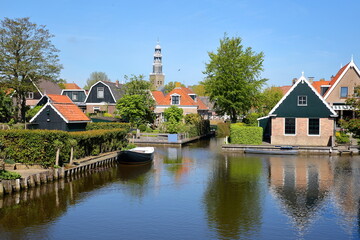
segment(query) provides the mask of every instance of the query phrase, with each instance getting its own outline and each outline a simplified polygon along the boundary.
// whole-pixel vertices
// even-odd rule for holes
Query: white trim
[[[86,95],[86,100],[85,98],[84,102],[87,103],[87,100],[91,92],[93,87],[99,83],[101,83],[105,85],[107,88],[108,86],[109,92],[110,90],[111,96],[112,96],[115,103],[116,103],[116,100],[113,94],[111,89],[107,84],[102,81],[99,81],[97,82],[91,86],[87,96]],[[105,89],[104,91],[104,98],[105,96]]]
[[[284,118],[283,122],[284,121],[283,125],[284,127],[283,132],[284,136],[296,136],[297,134],[297,118],[295,117],[284,117],[283,120]],[[295,121],[295,133],[293,134],[287,134],[285,133],[286,129],[286,125],[285,124],[286,118],[293,118]]]
[[[38,112],[29,122],[32,123],[39,114],[48,106],[49,106],[54,109],[54,110],[66,123],[70,123],[69,122],[66,118],[65,120],[64,116],[49,102],[43,106]]]
[[[187,106],[181,105],[183,106],[179,105],[181,106],[177,105],[157,105],[156,108],[168,108],[172,106],[178,106],[180,108],[193,108],[197,109],[199,107],[197,106]]]
[[[332,115],[336,116],[335,115],[337,116],[336,112],[335,112],[325,100],[315,89],[307,80],[304,76],[301,76],[297,81],[290,89],[282,98],[274,107],[269,113],[268,115],[272,115],[274,112],[283,102],[297,86],[300,82],[305,82],[316,95],[331,112],[333,114],[329,116],[331,117]]]
[[[297,98],[297,106],[301,106],[300,107],[304,106],[308,106],[307,101],[308,103],[307,95],[298,95]],[[305,97],[305,103],[300,104],[299,101],[300,103],[300,99],[301,97]]]
[[[268,118],[272,117],[269,115],[268,116],[264,116],[264,117],[257,118],[257,121]]]
[[[360,71],[354,62],[353,59],[352,59],[348,65],[344,70],[337,80],[336,81],[327,91],[324,97],[324,99],[327,99],[331,93],[335,88],[344,76],[346,73],[350,68],[350,67],[354,67],[354,68],[358,75],[360,75]]]
[[[29,77],[31,82],[32,82],[35,87],[42,97],[44,95],[40,90],[37,85],[33,82],[31,78]]]
[[[171,94],[170,97],[170,101],[171,105],[173,105],[177,106],[181,105],[181,95],[174,93],[175,94]],[[173,97],[178,97],[178,102],[180,103],[176,104],[173,104]]]
[[[307,118],[307,136],[311,137],[313,136],[317,137],[321,136],[321,118]],[[318,119],[319,121],[319,134],[309,134],[309,120],[311,119]]]

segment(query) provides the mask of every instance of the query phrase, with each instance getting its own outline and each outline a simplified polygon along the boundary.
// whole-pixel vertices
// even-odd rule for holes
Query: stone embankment
[[[94,157],[89,157],[82,159],[74,161],[75,165],[66,167],[47,169],[35,168],[37,169],[28,169],[25,167],[21,167],[11,171],[17,172],[23,176],[19,179],[11,180],[0,180],[0,197],[6,194],[11,194],[19,191],[38,186],[61,179],[71,177],[78,174],[93,170],[97,168],[111,167],[117,160],[118,151],[115,152],[107,153]]]

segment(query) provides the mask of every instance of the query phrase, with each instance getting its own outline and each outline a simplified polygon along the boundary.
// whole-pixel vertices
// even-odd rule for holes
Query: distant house
[[[331,107],[307,80],[303,75],[296,82],[277,104],[269,113],[267,117],[259,118],[259,124],[264,130],[264,136],[270,137],[270,143],[276,145],[302,145],[327,146],[332,145],[332,142],[334,134],[334,123],[337,116],[336,112]]]
[[[35,129],[64,130],[62,131],[84,131],[88,122],[91,120],[72,102],[68,96],[60,95],[48,94],[44,95],[39,104],[44,103],[43,107],[39,111],[30,121],[31,124],[30,128]]]
[[[38,101],[42,98],[43,95],[50,94],[61,94],[62,89],[58,86],[58,84],[51,81],[43,80],[39,81],[39,83],[35,84],[34,85],[34,91],[32,92],[28,92],[28,96],[26,98],[26,105],[31,107],[31,108],[37,105]]]
[[[117,100],[121,98],[123,94],[122,88],[122,84],[117,81],[115,83],[106,81],[99,81],[93,85],[92,85],[87,96],[85,100],[86,108],[86,113],[107,112],[113,114],[116,108],[116,104]]]
[[[85,112],[86,111],[86,107],[85,100],[87,96],[86,92],[85,90],[80,88],[77,84],[73,83],[66,83],[65,85],[64,83],[65,89],[62,89],[61,95],[65,95],[69,97],[77,106]]]
[[[172,91],[165,95],[160,91],[152,91],[152,95],[156,102],[156,106],[154,111],[157,115],[160,122],[164,120],[163,112],[168,108],[173,105],[177,106],[183,109],[183,114],[186,115],[192,113],[198,114],[207,119],[209,116],[209,108],[190,88],[182,87],[178,86],[172,90]]]

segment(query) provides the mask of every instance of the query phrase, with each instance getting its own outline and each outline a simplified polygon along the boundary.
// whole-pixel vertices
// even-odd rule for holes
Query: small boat
[[[123,151],[120,152],[118,156],[118,160],[120,163],[129,164],[145,164],[150,162],[153,160],[154,152],[154,147],[135,147],[135,148]]]
[[[256,154],[263,154],[280,155],[297,155],[298,153],[298,151],[296,150],[271,150],[253,149],[245,149],[244,151],[245,153]]]

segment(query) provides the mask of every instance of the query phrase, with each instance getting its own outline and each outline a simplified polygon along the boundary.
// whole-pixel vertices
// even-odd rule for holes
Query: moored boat
[[[245,149],[244,151],[245,153],[256,154],[266,154],[283,155],[294,155],[298,154],[298,151],[296,150],[273,150],[255,149]]]
[[[135,148],[123,151],[120,152],[118,156],[118,161],[121,163],[127,164],[131,164],[135,165],[136,164],[145,164],[150,162],[153,160],[154,152],[154,147],[137,147]]]

